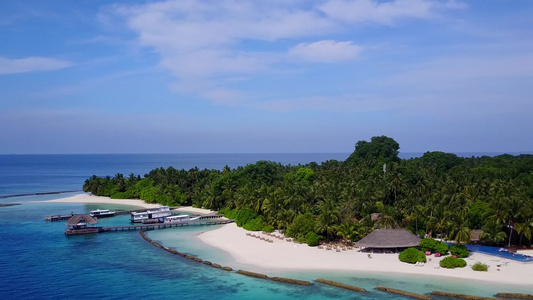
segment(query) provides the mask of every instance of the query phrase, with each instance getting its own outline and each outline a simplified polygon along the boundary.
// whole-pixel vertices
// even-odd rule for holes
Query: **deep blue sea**
[[[270,275],[283,276],[311,281],[321,277],[367,288],[370,293],[360,294],[318,284],[310,286],[295,286],[246,277],[193,262],[149,245],[137,231],[75,236],[65,236],[65,222],[45,222],[43,217],[55,214],[84,213],[97,208],[119,208],[115,206],[57,203],[45,203],[40,201],[73,195],[67,194],[0,198],[0,203],[21,203],[16,206],[0,207],[0,299],[42,299],[89,298],[114,299],[133,298],[156,299],[392,299],[400,298],[374,290],[378,284],[423,293],[439,290],[488,296],[500,291],[533,292],[529,287],[469,282],[448,279],[372,273],[321,273],[289,271]],[[320,162],[331,159],[344,160],[349,154],[148,154],[144,155],[0,155],[0,196],[55,191],[80,190],[84,180],[92,175],[143,174],[155,168],[172,166],[178,169],[195,167],[220,169],[225,166],[235,167],[261,160],[277,161],[286,164],[304,164],[313,161]],[[195,236],[203,231],[212,230],[215,226],[170,229],[150,232],[150,237],[170,247],[227,265],[239,267],[228,254],[201,243]],[[128,215],[98,220],[101,226],[129,224]]]

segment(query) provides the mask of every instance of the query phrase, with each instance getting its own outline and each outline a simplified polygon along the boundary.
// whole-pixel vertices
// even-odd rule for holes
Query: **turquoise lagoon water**
[[[5,207],[0,210],[1,257],[0,262],[0,299],[48,299],[83,298],[119,299],[126,298],[165,299],[295,299],[303,297],[307,299],[354,299],[352,293],[320,286],[304,287],[288,285],[250,278],[212,268],[169,253],[153,246],[145,241],[137,231],[75,236],[66,236],[64,232],[65,226],[63,222],[44,222],[43,216],[63,212],[81,213],[98,207],[93,205],[42,203],[25,203],[19,206]],[[104,226],[109,225],[128,224],[128,216],[118,216],[113,218],[101,219],[99,223]],[[377,293],[360,299],[386,299],[390,296]],[[190,228],[181,233],[176,230],[168,230],[169,234],[191,234]],[[185,240],[182,241],[193,249],[198,246]],[[206,228],[196,227],[196,231]]]
[[[417,276],[394,273],[321,271],[317,270],[313,271],[276,271],[263,269],[239,263],[234,260],[230,254],[203,243],[197,236],[201,233],[213,229],[218,226],[206,226],[202,227],[193,227],[154,231],[147,232],[148,236],[153,240],[163,245],[191,255],[235,269],[242,269],[266,274],[270,276],[281,276],[303,280],[313,281],[317,278],[324,278],[365,288],[370,292],[366,297],[370,299],[386,299],[390,296],[374,290],[378,285],[382,285],[394,288],[406,290],[417,293],[428,294],[435,290],[484,296],[492,296],[496,293],[504,291],[527,293],[533,293],[533,288],[527,286],[499,284],[473,280],[455,279],[440,277]],[[316,283],[321,289],[332,289],[323,285]]]
[[[0,299],[98,298],[113,299],[136,297],[166,299],[176,298],[195,299],[391,299],[399,297],[380,292],[374,289],[378,284],[423,293],[440,290],[488,296],[500,291],[531,292],[528,287],[490,284],[447,279],[372,273],[305,272],[288,271],[268,274],[313,281],[318,276],[363,287],[371,291],[366,294],[358,294],[318,284],[309,287],[295,286],[251,278],[223,271],[188,260],[155,247],[145,241],[137,231],[74,236],[65,236],[63,222],[45,222],[42,216],[60,213],[81,213],[104,206],[98,205],[51,203],[25,203],[21,205],[0,208],[0,283]],[[254,269],[234,262],[229,254],[202,243],[196,236],[206,230],[214,230],[216,226],[201,226],[148,232],[150,237],[166,245],[233,268]],[[101,219],[99,223],[104,226],[128,224],[128,215]]]
[[[114,299],[130,298],[163,299],[301,299],[396,299],[400,297],[374,290],[378,284],[423,293],[439,290],[487,296],[503,291],[533,293],[533,288],[442,278],[393,274],[336,272],[290,271],[268,274],[312,281],[320,277],[364,287],[371,292],[360,294],[318,284],[306,287],[289,285],[251,278],[209,267],[169,253],[146,242],[137,231],[74,236],[66,236],[64,222],[45,222],[43,217],[55,214],[84,213],[97,208],[129,208],[124,206],[57,203],[43,203],[39,201],[69,196],[73,194],[33,196],[0,199],[0,203],[21,203],[21,205],[0,208],[0,299],[37,299],[91,298]],[[182,166],[177,163],[179,157],[171,156],[171,161],[165,161],[165,157],[151,155],[139,157],[114,155],[90,156],[57,156],[52,159],[48,156],[0,156],[0,195],[35,192],[68,190],[81,187],[83,180],[93,174],[104,175],[127,171],[142,174],[158,166],[182,168],[202,159],[201,155],[189,157],[186,165]],[[165,245],[221,264],[253,271],[252,267],[236,264],[228,253],[213,248],[202,243],[196,236],[206,230],[214,230],[216,226],[169,229],[149,232],[149,236]],[[219,157],[215,155],[205,160],[218,162],[213,168],[225,166],[221,162],[225,159],[237,164],[246,164],[257,158],[226,155]],[[293,164],[326,160],[324,154],[314,156],[307,154],[299,156],[291,155],[279,158]],[[129,224],[128,216],[100,219],[99,224],[103,226]],[[56,180],[59,173],[64,180]]]

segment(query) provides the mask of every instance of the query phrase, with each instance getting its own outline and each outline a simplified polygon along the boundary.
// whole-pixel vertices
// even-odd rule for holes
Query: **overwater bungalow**
[[[416,235],[404,229],[377,229],[356,243],[356,245],[364,251],[373,252],[382,252],[389,253],[401,251],[406,248],[419,246],[420,238]]]
[[[82,234],[93,233],[99,233],[99,227],[91,226],[97,224],[97,220],[89,214],[78,214],[72,216],[65,224],[69,227],[64,231],[68,235]]]

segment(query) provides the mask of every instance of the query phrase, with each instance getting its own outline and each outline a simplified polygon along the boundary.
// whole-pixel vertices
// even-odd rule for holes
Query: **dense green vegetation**
[[[450,256],[443,258],[440,262],[440,266],[444,268],[462,268],[466,266],[467,264],[465,260],[461,258],[457,258]]]
[[[481,262],[476,262],[472,267],[473,270],[476,271],[486,271],[484,272],[488,271],[489,266]]]
[[[222,170],[158,168],[142,177],[132,174],[125,178],[122,174],[100,178],[96,176],[87,179],[83,187],[84,191],[114,198],[136,198],[168,205],[190,205],[218,210],[232,214],[241,226],[251,229],[281,229],[298,241],[307,242],[309,232],[310,241],[319,236],[325,239],[340,239],[356,241],[376,228],[403,227],[422,236],[447,238],[462,243],[468,242],[470,229],[484,229],[482,240],[489,244],[531,244],[533,229],[533,155],[461,158],[453,154],[429,151],[419,158],[404,160],[398,158],[399,144],[391,138],[383,136],[357,142],[355,150],[345,161],[330,160],[319,164],[313,162],[307,165],[285,166],[274,162],[262,161],[233,169],[226,167]]]
[[[419,245],[421,250],[425,252],[425,251],[429,251],[432,253],[440,253],[441,255],[445,255],[448,253],[449,247],[445,242],[441,242],[431,238],[425,238],[420,241]]]
[[[469,256],[470,254],[466,246],[462,245],[452,245],[450,248],[450,252],[451,254],[460,258],[464,258]]]
[[[421,251],[415,248],[409,248],[399,253],[399,260],[403,262],[414,264],[418,262],[420,262],[425,263],[427,260],[425,254]]]

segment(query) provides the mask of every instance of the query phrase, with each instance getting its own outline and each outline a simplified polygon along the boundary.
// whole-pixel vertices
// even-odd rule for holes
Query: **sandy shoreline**
[[[356,272],[400,273],[416,275],[441,276],[459,279],[464,279],[520,285],[533,285],[533,276],[529,276],[533,270],[533,264],[527,264],[508,260],[478,253],[473,253],[467,260],[468,266],[460,269],[447,269],[439,267],[440,258],[430,256],[431,260],[421,267],[400,262],[397,254],[372,254],[370,259],[367,253],[363,253],[356,250],[350,250],[338,252],[334,250],[327,250],[277,239],[258,233],[253,233],[273,240],[273,244],[247,235],[247,231],[238,227],[233,223],[214,230],[202,233],[198,236],[200,240],[209,245],[230,253],[236,262],[253,266],[260,269],[268,271],[301,270]],[[489,272],[477,272],[472,270],[470,266],[479,261],[489,265]]]
[[[274,240],[270,243],[247,235],[248,231],[238,227],[233,223],[224,225],[217,229],[201,233],[198,237],[204,243],[229,253],[236,262],[267,271],[329,271],[354,272],[398,273],[427,276],[441,276],[451,278],[520,285],[533,285],[533,276],[529,276],[533,270],[533,263],[527,264],[477,253],[466,259],[468,266],[461,269],[445,269],[439,267],[440,258],[431,256],[429,261],[421,267],[400,262],[397,254],[371,254],[371,258],[365,253],[354,250],[340,251],[321,249],[274,238],[256,232],[252,234]],[[39,202],[109,204],[135,206],[145,208],[153,208],[161,206],[134,199],[114,199],[86,194],[81,194],[70,197]],[[206,209],[195,208],[190,207],[180,207],[178,211],[196,214],[208,214],[214,212]],[[476,272],[469,267],[479,261],[489,265],[489,272]]]
[[[147,203],[141,200],[135,199],[112,199],[108,197],[96,196],[88,194],[79,194],[69,197],[56,199],[44,201],[37,201],[40,203],[46,202],[53,203],[74,203],[97,204],[108,204],[121,205],[134,206],[142,208],[156,208],[162,205],[160,204]],[[184,206],[177,209],[180,211],[196,214],[206,214],[213,213],[213,211],[205,209],[197,208],[190,206]]]
[[[147,203],[141,200],[131,199],[112,199],[108,197],[104,197],[87,194],[79,194],[70,197],[55,199],[54,200],[40,201],[39,202],[64,203],[74,203],[97,204],[113,204],[122,205],[135,206],[143,208],[155,208],[160,206],[159,204],[155,204]]]

